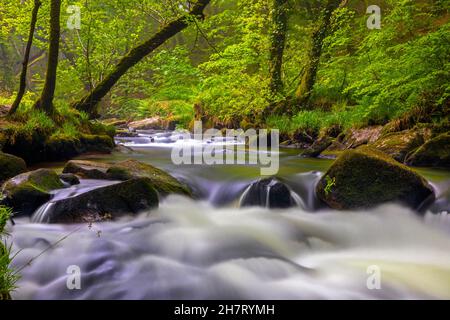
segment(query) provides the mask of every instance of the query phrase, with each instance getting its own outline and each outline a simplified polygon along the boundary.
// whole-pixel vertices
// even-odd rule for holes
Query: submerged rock
[[[26,171],[26,164],[24,160],[20,158],[13,155],[1,152],[0,153],[0,181],[3,181]]]
[[[37,211],[32,219],[34,222],[47,223],[68,223],[91,222],[110,220],[127,214],[136,213],[153,208],[159,205],[158,195],[151,180],[147,178],[136,178],[113,184],[88,191],[75,196],[53,201],[48,203]]]
[[[430,140],[421,146],[409,156],[405,161],[408,165],[417,166],[422,166],[426,167],[431,166],[446,167],[450,167],[450,133],[444,133]]]
[[[240,202],[240,206],[242,207],[259,206],[271,208],[287,208],[295,206],[298,203],[293,199],[291,191],[289,187],[283,183],[274,178],[265,178],[257,181],[251,184],[244,194]]]
[[[163,196],[174,193],[190,196],[191,194],[190,190],[176,179],[166,172],[151,165],[134,160],[128,160],[112,164],[107,164],[98,162],[90,161],[71,160],[66,165],[63,171],[65,173],[72,173],[87,179],[95,179],[118,180],[122,181],[134,178],[145,177],[150,179],[155,189]]]
[[[369,147],[362,147],[354,150],[345,151],[333,164],[319,182],[316,188],[317,196],[330,207],[336,209],[350,209],[371,207],[385,202],[396,201],[403,203],[412,208],[418,209],[427,200],[434,197],[434,191],[424,178],[406,166],[394,160],[382,152]]]
[[[37,170],[21,174],[7,181],[3,187],[3,198],[2,203],[12,208],[16,214],[30,215],[40,206],[51,199],[50,191],[57,189],[64,188],[64,184],[60,180],[58,175],[54,171],[47,169],[39,169]]]

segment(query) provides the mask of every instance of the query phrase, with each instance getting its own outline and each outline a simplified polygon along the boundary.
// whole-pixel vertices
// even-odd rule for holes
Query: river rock
[[[136,213],[153,208],[158,207],[158,194],[154,188],[151,179],[147,178],[134,178],[129,180],[98,188],[70,197],[50,202],[38,210],[33,217],[31,221],[43,223],[67,223],[96,222],[114,219],[127,214]]]
[[[317,140],[309,147],[302,152],[300,156],[305,157],[310,157],[314,158],[317,157],[326,149],[332,144],[333,140],[333,138],[326,136]]]
[[[163,196],[174,193],[190,196],[191,194],[190,190],[176,179],[166,172],[151,165],[134,160],[127,160],[113,164],[107,164],[98,162],[90,161],[71,160],[66,165],[63,171],[65,173],[72,173],[87,179],[95,179],[118,180],[124,181],[130,179],[140,177],[146,177],[151,180],[155,189]]]
[[[239,205],[242,207],[259,206],[273,208],[288,208],[296,205],[296,201],[292,198],[291,191],[287,185],[274,178],[265,178],[257,181],[251,184],[244,194]]]
[[[353,149],[366,144],[374,142],[380,137],[383,126],[373,126],[371,127],[364,128],[358,129],[349,129],[345,132],[341,133],[326,150],[330,153],[342,151],[349,149]]]
[[[0,181],[3,181],[26,171],[26,164],[24,160],[20,158],[13,155],[1,152],[0,153]]]
[[[57,189],[64,188],[64,185],[54,171],[47,169],[39,169],[37,170],[21,174],[8,180],[3,187],[3,197],[2,204],[11,207],[16,214],[30,215],[40,206],[51,199],[50,191]]]
[[[76,185],[80,184],[80,180],[79,179],[76,175],[69,173],[62,173],[64,174],[60,174],[59,177],[61,180],[69,185]]]
[[[392,201],[403,203],[412,208],[418,209],[424,202],[434,196],[434,191],[424,178],[408,167],[394,160],[382,152],[370,147],[361,147],[357,149],[345,151],[333,164],[319,182],[316,188],[317,196],[330,207],[336,209],[346,209],[365,208]]]
[[[159,116],[154,116],[156,117],[153,117],[137,121],[131,122],[127,126],[132,130],[146,130],[153,129],[162,130],[166,129],[166,125],[163,121]]]
[[[405,161],[408,165],[417,166],[422,166],[426,167],[431,166],[446,167],[450,167],[450,133],[448,132],[435,137],[424,144],[411,154]]]
[[[429,130],[425,129],[420,130],[416,129],[411,129],[398,132],[388,133],[388,134],[381,136],[378,140],[371,144],[371,146],[389,155],[393,158],[398,161],[403,162],[409,153],[410,153],[416,149],[425,142],[426,138],[429,136]]]

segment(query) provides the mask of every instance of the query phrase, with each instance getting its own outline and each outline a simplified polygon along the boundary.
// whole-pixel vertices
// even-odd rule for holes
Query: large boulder
[[[127,214],[136,213],[159,206],[158,194],[154,188],[152,181],[148,178],[135,178],[122,182],[116,183],[98,188],[73,196],[49,202],[46,206],[41,207],[35,214],[32,219],[33,222],[46,223],[67,223],[96,222],[114,219]]]
[[[420,130],[416,129],[412,129],[399,132],[388,133],[382,136],[377,140],[371,146],[389,155],[393,158],[398,161],[403,162],[408,155],[424,143],[429,134],[429,130],[425,129]]]
[[[450,167],[450,133],[448,132],[436,137],[428,141],[407,157],[405,161],[408,165],[415,166],[421,166],[426,167],[431,166],[446,167]]]
[[[409,168],[393,159],[384,153],[369,147],[361,147],[354,150],[345,151],[333,164],[321,179],[316,187],[317,196],[331,208],[340,209],[346,209],[365,208],[392,201],[400,202],[418,210],[424,202],[434,197],[433,190],[426,180]]]
[[[6,153],[0,152],[0,181],[3,181],[15,176],[26,171],[26,164],[24,160],[18,157]]]
[[[296,202],[293,198],[289,187],[275,178],[268,178],[264,179],[261,179],[251,184],[248,189],[244,193],[240,202],[240,206],[242,207],[259,206],[273,208],[287,208],[295,206]]]
[[[163,196],[174,193],[190,196],[191,194],[190,190],[176,179],[166,172],[151,165],[134,160],[127,160],[113,164],[108,164],[91,161],[72,160],[67,163],[63,171],[65,173],[72,173],[88,179],[95,179],[118,180],[124,181],[132,178],[145,177],[151,180],[155,189]]]
[[[50,192],[52,190],[64,188],[64,185],[57,174],[53,171],[48,169],[39,169],[37,170],[21,174],[6,181],[3,187],[3,197],[2,204],[11,207],[16,214],[30,215],[40,206],[51,199],[52,196]]]

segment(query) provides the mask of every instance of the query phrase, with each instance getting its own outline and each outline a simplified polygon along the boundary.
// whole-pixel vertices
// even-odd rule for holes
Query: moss
[[[430,140],[424,144],[415,151],[406,159],[406,163],[410,165],[417,166],[435,166],[450,167],[450,132],[447,132],[436,137]]]
[[[354,150],[345,151],[333,164],[322,178],[318,184],[316,190],[318,197],[333,208],[340,209],[348,209],[370,207],[386,202],[393,201],[399,201],[405,203],[411,207],[416,208],[427,198],[433,194],[432,190],[425,179],[409,168],[393,159],[387,155],[379,151],[369,147],[361,147]],[[325,191],[330,180],[335,182],[331,189],[326,192]]]
[[[14,211],[20,214],[30,215],[41,205],[51,199],[49,191],[62,188],[65,186],[54,171],[46,169],[40,169],[38,170],[22,174],[11,179],[5,183],[3,192],[5,197],[4,203],[14,209]]]
[[[182,194],[190,196],[191,194],[190,190],[176,179],[164,171],[157,168],[151,165],[134,160],[125,160],[127,161],[120,162],[108,169],[107,173],[111,179],[119,179],[128,178],[132,176],[137,177],[146,177],[151,180],[156,190],[160,192],[163,195],[174,193]]]
[[[86,151],[107,153],[111,152],[115,145],[114,142],[113,138],[107,135],[100,135],[82,134],[80,138],[80,140],[84,147]]]
[[[0,181],[3,181],[26,171],[26,164],[24,160],[18,157],[8,154],[0,152]]]
[[[92,135],[106,135],[112,138],[115,136],[116,130],[115,126],[112,124],[107,124],[96,121],[93,121],[89,122],[89,130]]]

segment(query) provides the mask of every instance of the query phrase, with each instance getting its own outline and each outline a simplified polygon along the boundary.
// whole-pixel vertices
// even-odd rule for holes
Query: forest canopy
[[[437,121],[446,121],[440,114],[448,112],[450,57],[449,34],[449,1],[437,0],[334,1],[330,0],[215,0],[205,6],[204,17],[192,15],[186,21],[187,26],[169,38],[125,72],[99,102],[98,114],[103,118],[118,118],[130,120],[159,116],[175,120],[180,127],[188,127],[194,118],[203,118],[216,127],[278,127],[284,134],[304,130],[314,134],[324,128],[335,126],[346,128],[386,123],[412,113],[434,115]],[[60,37],[54,101],[55,108],[64,113],[105,81],[132,49],[146,41],[160,30],[188,14],[197,1],[157,0],[62,0],[60,4]],[[45,87],[51,34],[49,19],[54,1],[0,0],[0,105],[11,105],[17,94],[33,9],[39,3],[25,81],[26,89],[18,112],[26,113],[34,107]],[[380,28],[368,29],[369,4],[381,7]],[[79,10],[81,24],[70,27],[71,20]]]

